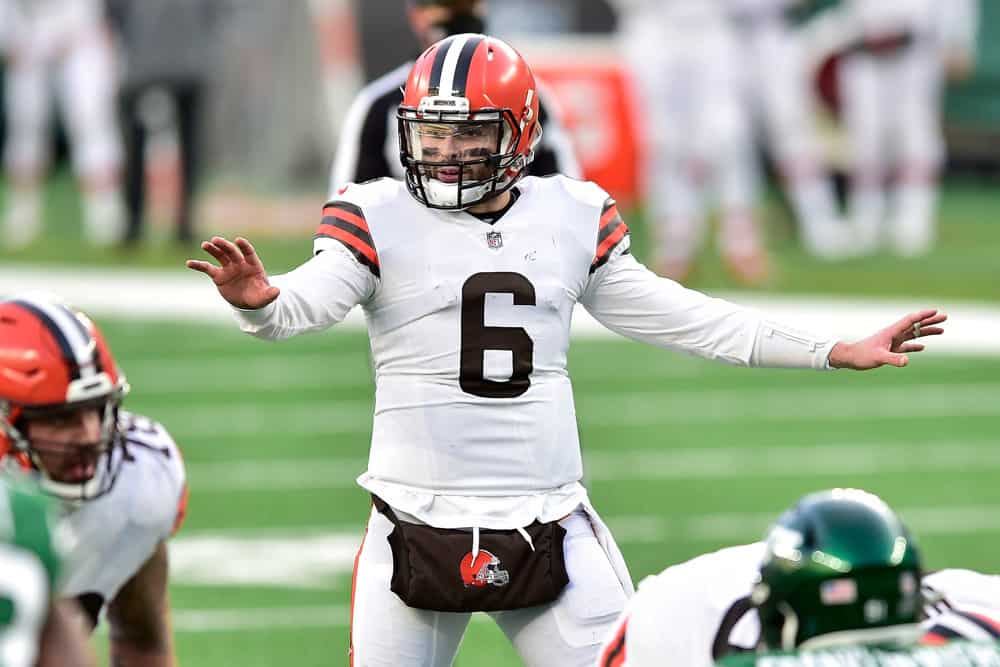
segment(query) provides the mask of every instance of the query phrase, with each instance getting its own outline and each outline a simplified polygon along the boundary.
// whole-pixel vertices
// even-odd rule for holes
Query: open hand
[[[857,370],[866,370],[888,365],[902,367],[908,364],[907,353],[924,351],[925,347],[922,343],[911,342],[918,338],[942,334],[944,330],[939,325],[947,319],[947,315],[934,309],[927,309],[908,315],[873,335],[855,343],[838,342],[831,351],[829,357],[830,365],[836,368],[849,368]]]
[[[257,309],[267,305],[276,299],[280,292],[279,288],[270,285],[262,263],[251,243],[244,238],[237,237],[235,243],[217,236],[201,244],[201,248],[219,261],[220,267],[206,261],[186,260],[186,267],[204,273],[212,279],[222,297],[233,306],[244,309]]]

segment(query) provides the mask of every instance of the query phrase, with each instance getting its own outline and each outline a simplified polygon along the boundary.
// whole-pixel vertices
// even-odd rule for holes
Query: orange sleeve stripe
[[[594,261],[598,261],[616,245],[624,236],[628,230],[626,225],[623,223],[604,240],[598,248]]]
[[[605,211],[602,215],[599,226],[599,231],[608,225],[610,221],[614,219],[614,217],[618,215],[617,206],[613,205]]]
[[[329,216],[338,218],[363,230],[370,233],[366,220],[362,217],[349,212],[334,206],[326,206],[323,210],[323,217]]]
[[[377,254],[373,247],[363,240],[353,234],[331,224],[327,223],[322,223],[316,235],[330,237],[338,240],[360,253],[370,261],[373,265],[378,266],[379,262]]]
[[[358,566],[367,536],[367,524],[359,547],[354,560],[354,565],[352,575],[350,605],[349,647],[349,666],[353,667],[354,663],[353,630],[357,576]]]
[[[969,612],[969,615],[974,616],[988,626],[994,629],[996,633],[1000,634],[1000,620],[995,619],[984,614],[972,612]]]
[[[171,536],[178,532],[186,519],[189,496],[189,487],[185,483],[178,505],[174,523],[171,532]]]
[[[943,636],[931,630],[925,633],[921,638],[919,643],[925,645],[941,645],[949,642],[949,638]]]
[[[600,667],[620,667],[625,664],[626,654],[626,633],[628,622],[628,618],[621,623],[612,640],[607,646],[601,655],[599,663]]]

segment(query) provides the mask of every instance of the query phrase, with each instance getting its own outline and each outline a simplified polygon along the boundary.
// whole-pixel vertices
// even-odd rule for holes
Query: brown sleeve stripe
[[[628,622],[627,618],[619,627],[615,634],[613,639],[604,650],[600,658],[600,667],[620,667],[625,664],[626,654],[626,633]]]
[[[376,277],[380,277],[380,262],[367,223],[360,208],[346,202],[330,202],[323,208],[323,217],[314,238],[322,237],[335,239],[342,243],[361,263],[369,268]]]
[[[335,217],[343,221],[353,225],[361,229],[367,234],[369,230],[367,223],[360,208],[352,204],[345,202],[330,202],[323,207],[323,219],[330,217]]]
[[[1000,637],[1000,620],[995,619],[980,613],[959,611],[957,613],[979,626],[980,628],[994,637]]]
[[[612,202],[602,215],[597,241],[597,249],[590,268],[591,273],[602,266],[608,261],[613,250],[629,232],[628,228],[618,213],[617,208]]]

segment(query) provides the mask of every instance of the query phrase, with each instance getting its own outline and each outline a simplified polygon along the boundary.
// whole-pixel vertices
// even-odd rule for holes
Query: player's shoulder
[[[937,599],[944,599],[945,606],[972,607],[992,610],[1000,618],[1000,575],[988,574],[966,569],[949,568],[941,570],[925,575],[921,581],[925,596],[932,603]]]
[[[166,428],[161,424],[145,416],[123,411],[119,417],[124,443],[125,459],[114,487],[121,493],[112,495],[131,505],[130,513],[137,521],[156,520],[161,517],[173,517],[176,512],[178,499],[183,492],[186,482],[186,473],[180,449]]]
[[[685,582],[689,585],[702,585],[708,580],[716,581],[719,574],[737,575],[741,578],[746,578],[747,573],[757,572],[765,551],[764,542],[755,542],[747,544],[728,547],[696,556],[686,561],[669,566],[657,575],[651,576],[647,585],[651,587],[673,587],[679,582]]]
[[[368,217],[385,209],[404,202],[409,195],[402,181],[387,177],[382,177],[359,183],[349,183],[334,191],[324,205],[324,215],[328,208],[350,210]]]
[[[561,174],[552,174],[545,176],[528,176],[523,179],[519,187],[532,198],[549,198],[560,197],[566,200],[597,209],[601,209],[610,198],[609,194],[595,182],[577,179]]]

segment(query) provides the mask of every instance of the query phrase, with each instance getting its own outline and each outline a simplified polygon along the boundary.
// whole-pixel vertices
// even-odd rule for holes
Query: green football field
[[[1000,358],[959,358],[932,352],[914,357],[908,369],[857,373],[733,369],[620,340],[575,341],[570,359],[591,499],[613,530],[637,579],[706,550],[759,538],[773,516],[804,492],[836,485],[855,485],[880,494],[897,507],[920,538],[928,567],[962,566],[997,572],[1000,550]],[[339,330],[279,343],[261,343],[229,327],[99,319],[134,388],[126,406],[165,423],[184,451],[191,487],[189,518],[172,544],[172,599],[178,655],[184,667],[346,665],[351,569],[369,507],[369,497],[352,481],[366,467],[373,389],[365,334]],[[940,243],[928,258],[907,261],[882,255],[835,265],[818,263],[799,250],[788,216],[771,200],[761,211],[778,271],[768,288],[778,293],[919,298],[932,307],[958,301],[997,303],[1000,298],[1000,200],[994,183],[952,182],[942,193]],[[63,173],[48,192],[45,239],[19,254],[0,249],[0,267],[72,264],[177,267],[194,252],[157,239],[137,250],[108,252],[80,244],[76,194]],[[503,637],[486,619],[471,623],[456,664],[491,667],[520,664]],[[300,239],[254,237],[271,272],[285,271],[309,255],[309,221]],[[691,285],[709,290],[733,288],[709,246]],[[648,233],[639,215],[628,216],[638,257],[646,257]],[[237,233],[241,220],[203,233]],[[96,639],[105,652],[106,633]]]
[[[860,373],[734,369],[621,340],[575,341],[570,359],[590,493],[595,504],[615,532],[636,580],[703,551],[759,538],[771,518],[803,492],[838,485],[858,486],[880,494],[899,510],[919,537],[928,567],[962,566],[996,571],[1000,546],[1000,360],[916,355],[909,368]],[[369,499],[352,481],[364,468],[369,439],[373,389],[366,337],[360,332],[334,331],[278,343],[257,342],[232,328],[131,321],[103,321],[104,328],[134,389],[126,406],[163,422],[178,440],[188,465],[191,497],[187,522],[174,540],[172,597],[178,654],[184,666],[346,665],[352,560],[368,513]],[[503,637],[486,618],[470,624],[456,664],[494,666],[520,664]]]

